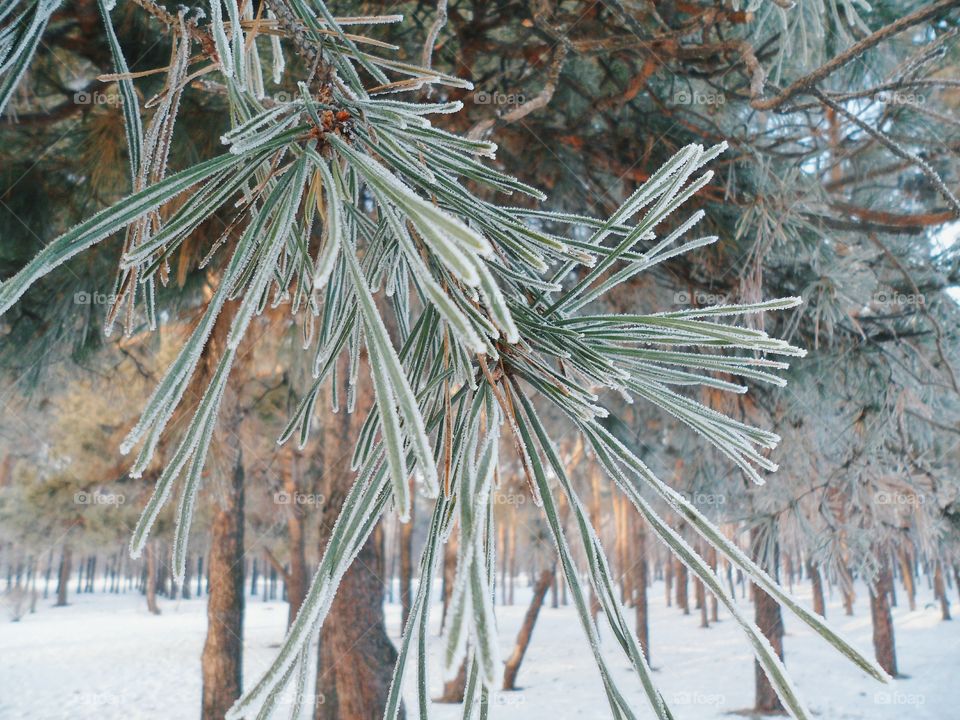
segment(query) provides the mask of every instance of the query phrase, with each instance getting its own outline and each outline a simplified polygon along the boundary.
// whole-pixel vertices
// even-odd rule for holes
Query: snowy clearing
[[[200,705],[200,656],[205,630],[204,601],[161,602],[162,616],[150,616],[142,597],[132,592],[118,596],[100,593],[73,595],[69,608],[51,608],[52,599],[38,602],[38,611],[17,623],[0,623],[0,673],[5,691],[0,695],[0,718],[12,720],[197,718]],[[960,662],[960,622],[943,622],[929,592],[924,589],[914,613],[901,606],[894,611],[898,659],[905,677],[886,687],[876,683],[838,656],[791,617],[786,616],[786,663],[815,715],[832,720],[861,719],[948,720],[960,705],[960,684],[955,681]],[[721,611],[720,622],[708,629],[699,629],[699,618],[665,606],[663,584],[658,582],[650,588],[651,646],[657,681],[678,717],[702,720],[727,717],[753,705],[753,666],[749,649],[733,622]],[[572,607],[551,608],[547,599],[518,679],[522,690],[497,695],[493,717],[539,720],[571,717],[604,718],[609,712],[594,665]],[[269,663],[283,634],[287,605],[248,597],[245,631],[245,677],[248,683]],[[844,617],[838,598],[829,605],[828,618],[866,652],[872,635],[864,589],[860,588],[856,617]],[[523,587],[517,605],[497,607],[503,655],[507,657],[526,608],[529,590]],[[638,717],[650,717],[638,681],[631,679],[627,662],[615,657],[608,631],[606,649],[622,687],[635,698]],[[396,642],[399,629],[399,605],[386,605],[388,627]],[[459,706],[434,704],[436,718],[447,720],[459,717]],[[441,684],[438,658],[433,654],[432,695],[439,695]],[[406,687],[408,717],[416,717],[412,676]],[[432,615],[435,650],[440,613],[437,604]]]

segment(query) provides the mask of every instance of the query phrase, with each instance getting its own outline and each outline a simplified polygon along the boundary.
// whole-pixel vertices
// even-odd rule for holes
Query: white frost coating
[[[408,439],[419,466],[423,472],[426,483],[431,492],[437,492],[439,487],[438,475],[432,449],[423,419],[415,396],[375,304],[362,272],[352,251],[343,253],[352,276],[364,322],[368,344],[372,342],[378,345],[378,353],[384,361],[398,405],[405,422]]]
[[[271,35],[270,37],[272,60],[272,80],[275,85],[281,82],[285,68],[285,60],[279,35]],[[276,15],[269,8],[267,11],[267,17],[271,19],[276,19]]]
[[[223,22],[221,0],[210,0],[211,16],[211,26],[216,50],[220,63],[223,74],[228,77],[233,77],[234,73],[233,66],[233,57],[232,53]]]

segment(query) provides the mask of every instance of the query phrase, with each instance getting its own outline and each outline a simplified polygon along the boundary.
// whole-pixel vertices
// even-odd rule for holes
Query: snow
[[[37,610],[17,623],[0,620],[0,720],[195,718],[200,708],[200,659],[206,624],[204,600],[160,601],[162,616],[149,615],[142,597],[134,592],[116,595],[98,593],[71,595],[68,608],[53,608],[52,598],[38,601]],[[917,611],[909,612],[900,591],[901,607],[894,609],[898,662],[904,677],[887,686],[875,682],[839,656],[790,615],[786,616],[786,664],[814,715],[831,720],[945,720],[956,715],[960,694],[956,677],[960,664],[960,621],[942,622],[938,605],[921,580]],[[663,584],[658,582],[649,589],[653,675],[675,713],[686,720],[719,720],[753,705],[753,662],[747,643],[728,615],[721,611],[719,624],[701,630],[697,610],[687,616],[665,605]],[[493,710],[494,718],[534,720],[607,717],[608,706],[572,606],[551,609],[547,598],[518,678],[521,691],[497,694]],[[285,604],[248,596],[245,626],[245,681],[251,684],[271,661],[283,636],[287,613]],[[871,628],[865,588],[859,588],[855,617],[845,617],[838,596],[828,602],[828,619],[861,649],[871,649]],[[642,718],[652,717],[637,679],[632,677],[627,660],[617,653],[608,628],[601,627],[602,644],[615,678]],[[496,605],[502,656],[509,655],[531,591],[521,581],[514,606]],[[431,611],[431,696],[439,695],[442,678],[438,604]],[[386,604],[387,625],[395,643],[399,636],[399,605]],[[460,716],[460,706],[435,704],[432,717],[449,720]],[[404,687],[408,717],[416,717],[413,672]],[[801,600],[810,602],[807,583],[795,587]],[[748,601],[738,597],[738,602],[750,613]]]

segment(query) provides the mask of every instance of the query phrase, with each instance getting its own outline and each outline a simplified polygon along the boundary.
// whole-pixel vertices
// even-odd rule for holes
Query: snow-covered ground
[[[191,719],[198,717],[200,704],[200,655],[206,627],[203,601],[161,602],[162,616],[148,615],[142,597],[134,593],[110,595],[97,594],[72,595],[70,607],[53,609],[51,600],[39,602],[37,612],[14,624],[0,617],[0,718],[31,720]],[[943,622],[925,587],[916,612],[895,608],[898,662],[904,677],[887,686],[875,682],[840,657],[791,616],[786,615],[786,663],[814,714],[827,720],[947,720],[960,717],[960,621]],[[754,672],[750,649],[732,621],[721,611],[719,624],[701,630],[697,613],[686,617],[665,605],[662,583],[650,588],[652,657],[657,682],[679,719],[703,720],[725,718],[752,705]],[[493,713],[494,718],[533,720],[607,717],[609,712],[590,653],[572,607],[555,609],[545,606],[519,676],[520,691],[497,695]],[[283,636],[286,604],[249,598],[245,631],[245,679],[250,683],[267,666]],[[828,618],[863,650],[871,649],[871,628],[865,592],[861,589],[855,617],[844,617],[837,598],[828,607]],[[651,717],[639,685],[622,656],[617,658],[608,629],[604,644],[621,688],[635,699],[638,718]],[[509,654],[529,596],[524,587],[515,605],[497,607],[504,658]],[[459,717],[459,706],[435,705],[431,715],[443,720]],[[388,626],[396,641],[399,630],[399,607],[387,605]],[[407,682],[408,717],[416,717],[413,683]],[[439,694],[441,678],[435,657],[432,676],[433,694]],[[799,597],[809,601],[807,587],[797,587]],[[440,612],[433,613],[434,643]]]

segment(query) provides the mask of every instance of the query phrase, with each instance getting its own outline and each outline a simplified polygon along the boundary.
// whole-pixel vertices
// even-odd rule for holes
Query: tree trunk
[[[648,574],[648,567],[646,541],[647,536],[646,521],[638,516],[634,518],[636,530],[636,551],[637,563],[634,570],[635,576],[633,583],[634,598],[636,617],[636,630],[637,638],[645,658],[649,664],[650,658],[648,604],[647,594]]]
[[[556,571],[556,566],[543,570],[535,586],[532,599],[519,632],[513,652],[505,665],[503,681],[503,690],[516,690],[516,680],[522,661],[531,639],[533,630],[546,594],[553,581]]]
[[[457,565],[458,531],[451,533],[444,547],[444,552],[442,574],[442,594],[443,606],[441,619],[440,632],[444,630],[447,617],[447,613],[455,580],[456,566]]]
[[[683,610],[684,615],[690,614],[689,606],[688,587],[688,568],[679,559],[675,559],[676,600],[677,607]]]
[[[822,577],[818,566],[814,564],[811,560],[807,560],[806,566],[808,575],[811,581],[814,612],[825,618],[825,603]]]
[[[378,565],[379,546],[371,535],[339,585],[330,613],[321,630],[320,661],[318,665],[316,720],[375,720],[382,717],[388,694],[397,653],[386,632],[383,617],[383,582],[373,571]]]
[[[673,555],[667,555],[667,559],[664,563],[663,572],[663,591],[667,601],[667,607],[671,607],[673,604]]]
[[[413,556],[413,550],[412,546],[415,521],[415,501],[411,501],[410,518],[407,523],[400,523],[400,570],[399,587],[401,610],[401,628],[406,628],[412,602]]]
[[[935,564],[934,579],[934,589],[935,597],[940,600],[942,618],[945,622],[951,620],[950,604],[946,591],[942,567],[942,562],[938,559]]]
[[[147,608],[150,613],[157,615],[162,614],[157,604],[156,593],[157,568],[156,563],[156,552],[155,541],[151,540],[147,542],[144,550],[146,569],[146,598]]]
[[[462,703],[465,695],[466,681],[466,657],[461,664],[457,674],[454,678],[445,682],[443,688],[442,693],[439,697],[434,698],[434,702],[446,704],[453,704]]]
[[[596,461],[590,464],[591,492],[591,499],[589,507],[589,516],[591,524],[599,539],[601,529],[600,507],[601,479],[601,471]],[[590,611],[593,619],[595,622],[600,610],[600,602],[594,589],[591,583],[590,590]]]
[[[509,572],[508,605],[514,605],[514,592],[517,572],[516,569],[517,544],[517,527],[518,523],[517,514],[517,506],[515,503],[510,505],[510,524],[508,529],[509,537]]]
[[[220,720],[242,692],[244,589],[243,557],[244,553],[244,472],[242,450],[237,446],[232,476],[228,486],[223,488],[220,503],[213,518],[208,569],[207,635],[202,654],[202,720]]]
[[[774,599],[758,586],[753,585],[753,595],[755,607],[755,623],[768,640],[778,657],[783,661],[783,638],[784,630],[780,606]],[[756,689],[755,712],[763,714],[785,714],[785,709],[760,664],[755,659],[755,685]],[[752,544],[755,550],[755,559],[776,581],[778,577],[778,561],[776,549],[774,549],[773,557],[761,558],[756,555],[761,530],[756,528],[751,531]]]
[[[384,582],[375,572],[381,565],[379,557],[380,547],[372,533],[341,581],[329,612],[320,631],[314,710],[314,720],[379,720],[383,715],[397,654],[386,632],[383,610]],[[358,397],[356,410],[352,415],[343,411],[331,417],[321,428],[317,467],[325,482],[322,492],[326,498],[320,517],[319,548],[325,548],[334,523],[342,508],[344,499],[355,479],[349,465],[357,429],[352,421],[363,418],[372,401],[372,397]],[[400,718],[405,716],[401,707]]]
[[[67,606],[67,601],[68,587],[71,573],[72,557],[72,549],[70,545],[65,543],[63,547],[60,564],[57,591],[57,600],[54,606],[58,607]]]
[[[305,548],[304,516],[307,507],[296,500],[298,494],[304,492],[304,487],[301,481],[301,454],[291,442],[289,453],[289,471],[284,479],[286,493],[293,501],[288,505],[287,524],[290,559],[288,572],[284,575],[288,606],[288,616],[287,627],[291,626],[301,606],[307,591],[307,574]]]
[[[870,598],[874,648],[877,661],[892,677],[896,677],[897,673],[893,620],[891,612],[890,597],[892,586],[891,568],[888,561],[884,555],[879,569],[873,584],[870,589]]]
[[[901,548],[898,554],[898,558],[904,589],[907,595],[910,611],[916,611],[916,594],[914,578],[913,566],[910,560],[906,549]]]

